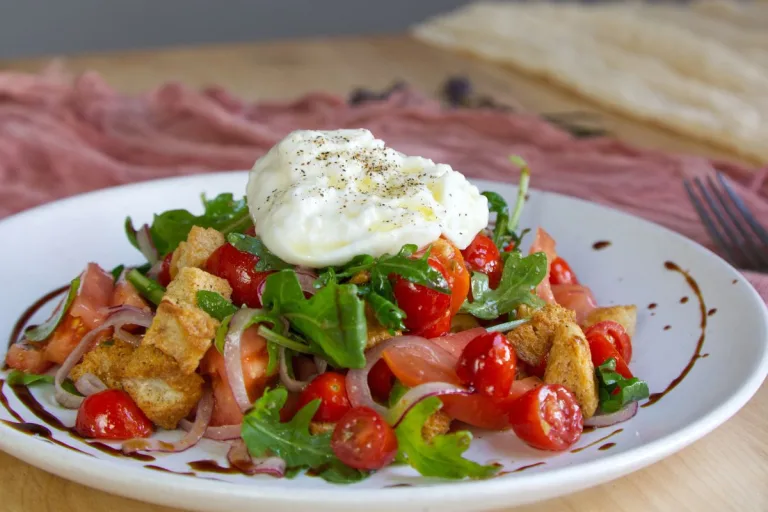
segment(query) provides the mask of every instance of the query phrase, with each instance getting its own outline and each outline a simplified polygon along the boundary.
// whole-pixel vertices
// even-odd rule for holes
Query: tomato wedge
[[[619,352],[606,335],[601,332],[593,331],[589,335],[585,335],[590,348],[591,356],[593,364],[596,367],[606,362],[608,359],[613,358],[616,360],[616,372],[626,378],[632,378],[633,375],[624,359]]]
[[[568,389],[561,385],[552,385],[546,384],[528,392],[513,403],[509,411],[510,421],[513,429],[519,438],[534,448],[553,451],[562,451],[567,449],[580,439],[583,429],[583,416],[574,396]]]
[[[588,338],[590,334],[597,333],[605,335],[621,355],[626,363],[630,363],[632,356],[632,346],[631,339],[622,325],[614,321],[606,320],[593,325],[585,330],[585,336]]]
[[[533,254],[539,252],[544,252],[547,257],[547,272],[545,277],[536,289],[536,294],[541,298],[548,303],[556,303],[550,283],[550,267],[553,261],[558,257],[555,248],[555,241],[544,229],[538,228],[533,242],[530,249],[529,254]]]

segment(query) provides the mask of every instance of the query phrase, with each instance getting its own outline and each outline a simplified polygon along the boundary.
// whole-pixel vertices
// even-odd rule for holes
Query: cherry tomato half
[[[417,333],[433,325],[444,316],[447,311],[450,315],[451,295],[440,292],[412,282],[396,275],[394,279],[393,291],[398,305],[406,314],[404,321],[406,328]],[[435,260],[429,260],[429,264],[445,276],[446,273],[441,263]]]
[[[206,270],[211,273],[228,281],[232,288],[232,301],[238,305],[244,304],[249,307],[258,308],[262,306],[259,297],[259,289],[262,282],[271,272],[258,272],[254,268],[259,259],[257,256],[239,250],[232,245],[228,243],[216,249],[206,262]]]
[[[561,385],[552,385],[546,384],[531,390],[512,403],[509,410],[510,422],[514,431],[519,438],[534,448],[553,451],[562,451],[567,449],[577,442],[583,430],[583,416],[574,396],[568,389]]]
[[[589,335],[585,335],[590,348],[591,356],[593,364],[596,367],[606,362],[608,359],[613,358],[616,360],[616,372],[627,378],[632,378],[633,375],[621,354],[610,340],[608,336],[598,331],[591,331]]]
[[[79,435],[86,438],[109,439],[127,439],[148,437],[152,432],[153,424],[124,390],[109,389],[86,397],[79,408],[76,420],[75,429]]]
[[[395,380],[395,376],[384,359],[380,359],[371,369],[368,375],[368,382],[373,398],[378,401],[386,404],[389,398]]]
[[[479,232],[467,248],[461,251],[466,267],[470,270],[483,273],[488,276],[490,287],[495,290],[500,281],[503,268],[501,262],[499,250],[490,238]]]
[[[167,287],[170,283],[172,279],[170,272],[171,262],[173,255],[173,251],[164,257],[161,263],[160,269],[157,276],[157,280],[163,287]]]
[[[591,326],[584,331],[586,337],[588,338],[591,333],[599,333],[605,335],[614,346],[627,364],[630,362],[632,357],[632,346],[631,339],[622,325],[617,322],[607,320],[595,324]]]
[[[320,399],[321,403],[313,418],[315,421],[324,422],[333,422],[337,421],[349,411],[351,407],[347,394],[346,387],[346,380],[344,376],[335,372],[326,372],[313,379],[310,383],[302,392],[299,399],[299,408],[303,407],[310,402],[316,399]]]
[[[556,257],[552,262],[550,266],[550,274],[549,278],[550,284],[578,284],[578,280],[566,260],[560,257]]]
[[[441,238],[431,244],[429,260],[430,264],[439,263],[442,267],[434,267],[439,269],[447,280],[451,293],[451,316],[455,315],[463,304],[468,295],[470,286],[470,275],[465,264],[461,251],[453,244],[444,238]]]
[[[503,400],[509,396],[510,390],[515,379],[517,358],[513,347],[502,333],[490,332],[476,337],[464,348],[457,365],[457,374],[462,383],[470,386],[480,393],[498,400]]]
[[[336,456],[345,464],[353,468],[367,470],[374,470],[379,469],[389,464],[394,460],[398,447],[397,439],[393,430],[377,412],[367,407],[358,407],[350,410],[339,420],[333,432],[331,440],[331,447]]]

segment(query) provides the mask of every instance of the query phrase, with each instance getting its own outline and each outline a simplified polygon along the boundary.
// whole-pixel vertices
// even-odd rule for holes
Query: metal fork
[[[716,173],[716,180],[709,176],[704,180],[697,178],[684,180],[684,185],[692,203],[712,239],[723,252],[732,264],[743,269],[768,272],[768,232],[758,221],[721,173]]]

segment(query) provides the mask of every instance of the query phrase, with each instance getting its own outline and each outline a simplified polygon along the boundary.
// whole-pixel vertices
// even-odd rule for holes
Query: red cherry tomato
[[[490,238],[480,233],[473,240],[468,247],[461,252],[468,270],[484,273],[488,276],[490,287],[494,289],[497,287],[500,281],[503,268],[501,262],[499,250]]]
[[[371,369],[368,375],[368,382],[373,398],[382,403],[387,403],[396,378],[384,359],[380,359]]]
[[[550,284],[558,285],[559,284],[578,284],[578,280],[566,260],[560,257],[556,257],[552,262],[550,266],[550,274],[549,278]]]
[[[616,360],[616,372],[627,378],[632,378],[633,375],[624,359],[619,352],[606,335],[601,332],[593,331],[588,336],[585,334],[587,341],[589,345],[593,364],[596,367],[606,362],[608,359],[613,358]]]
[[[448,240],[441,238],[431,244],[430,256],[429,258],[430,264],[438,263],[442,266],[432,266],[439,269],[446,279],[451,292],[451,316],[456,314],[467,297],[469,292],[470,284],[470,276],[460,250]]]
[[[163,287],[167,287],[172,280],[170,272],[171,261],[173,256],[173,251],[164,257],[161,263],[160,269],[157,276],[157,280]]]
[[[450,312],[451,302],[451,295],[439,292],[422,285],[415,284],[397,275],[394,279],[393,291],[398,305],[406,314],[404,324],[408,330],[418,332],[431,326],[441,318],[446,312]],[[440,262],[430,260],[428,264],[445,275],[446,273]]]
[[[490,332],[476,337],[466,346],[459,359],[457,367],[457,375],[464,385],[469,385],[482,394],[498,400],[503,400],[509,396],[510,390],[515,379],[517,358],[513,347],[504,335],[500,333]]]
[[[511,404],[509,411],[509,417],[513,430],[519,438],[534,448],[553,451],[563,451],[572,446],[580,437],[583,430],[583,417],[580,409],[573,394],[562,385],[543,385],[529,391]]]
[[[374,470],[379,469],[391,463],[396,455],[398,446],[396,435],[393,430],[377,412],[367,407],[358,407],[350,410],[339,420],[332,434],[331,443],[332,450],[341,461],[352,468],[367,470]]]
[[[504,252],[512,252],[515,250],[515,246],[516,247],[514,242],[510,242],[504,249]]]
[[[152,432],[153,424],[125,391],[110,389],[86,397],[79,408],[76,420],[75,429],[79,435],[86,438],[109,439],[127,439],[148,437]]]
[[[632,357],[632,346],[631,339],[622,325],[614,321],[602,321],[587,328],[584,332],[587,339],[591,333],[600,333],[607,337],[617,350],[627,364],[630,362]]]
[[[418,331],[414,332],[414,334],[428,339],[436,338],[445,335],[450,331],[451,325],[452,315],[450,310],[447,310],[443,315],[430,325],[425,327]]]
[[[260,272],[253,269],[260,258],[256,256],[239,250],[232,245],[227,243],[218,248],[209,258],[206,263],[206,270],[211,273],[228,281],[232,288],[232,301],[239,305],[245,304],[249,307],[260,308],[261,304],[259,297],[259,287],[271,272]]]
[[[315,421],[324,422],[336,422],[350,410],[351,406],[347,395],[345,377],[339,373],[331,372],[326,372],[314,378],[310,383],[302,392],[299,399],[299,408],[303,408],[307,404],[316,399],[320,399],[321,403],[313,418]]]

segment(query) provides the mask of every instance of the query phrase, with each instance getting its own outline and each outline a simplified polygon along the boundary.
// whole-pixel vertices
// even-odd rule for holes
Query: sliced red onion
[[[453,384],[441,382],[428,382],[414,387],[407,391],[401,398],[388,412],[386,418],[389,424],[396,427],[409,411],[417,404],[423,400],[430,397],[452,394],[461,394],[466,395],[470,394],[469,390]]]
[[[158,281],[158,277],[163,265],[163,259],[158,259],[150,268],[147,272],[146,276]]]
[[[228,460],[231,465],[244,473],[248,475],[263,474],[267,474],[277,478],[282,478],[285,474],[286,466],[286,462],[279,457],[270,457],[257,459],[253,459],[247,449],[247,447],[242,439],[237,439],[232,443],[227,455]]]
[[[168,442],[155,439],[147,439],[141,438],[128,440],[122,444],[122,451],[125,453],[131,453],[141,451],[181,452],[197,444],[206,432],[212,416],[214,403],[213,395],[210,389],[206,389],[202,397],[198,403],[195,420],[190,429],[178,442]]]
[[[87,396],[98,393],[107,389],[107,386],[97,377],[91,373],[85,373],[74,383],[75,387],[82,395]]]
[[[637,414],[639,407],[639,403],[635,401],[630,403],[617,412],[604,414],[598,414],[584,421],[584,426],[595,427],[599,428],[611,426],[620,423],[624,422],[632,418]]]
[[[314,356],[314,360],[316,367],[318,376],[319,375],[324,374],[327,369],[328,364],[326,360],[319,356]]]
[[[254,315],[264,313],[259,309],[244,308],[237,311],[233,316],[230,322],[228,331],[225,338],[223,355],[224,355],[226,374],[235,400],[243,413],[250,409],[251,405],[245,385],[241,356],[241,341],[243,333],[249,325],[251,319]]]
[[[445,350],[455,357],[457,361],[466,346],[475,338],[487,332],[486,328],[480,327],[476,327],[468,330],[455,333],[449,333],[442,336],[430,339],[429,341],[434,344]]]
[[[242,426],[241,424],[233,424],[235,425],[212,426],[207,427],[203,436],[204,437],[209,439],[222,441],[240,438]],[[179,427],[186,431],[190,431],[194,423],[188,420],[184,419],[179,422]]]
[[[392,348],[417,346],[420,350],[431,351],[443,350],[424,338],[416,336],[398,336],[385,341],[376,346],[366,354],[366,366],[361,369],[352,369],[347,374],[346,381],[347,391],[351,404],[355,407],[365,406],[375,410],[384,416],[388,415],[388,409],[382,406],[374,401],[368,383],[368,375],[371,369],[382,356],[385,351]]]
[[[287,361],[284,347],[280,346],[279,349],[279,376],[282,384],[291,392],[301,392],[308,385],[311,378],[306,381],[301,381],[291,377],[290,373],[288,370],[288,361]]]
[[[318,276],[313,272],[307,269],[296,267],[296,273],[297,277],[302,289],[305,293],[310,295],[314,295],[317,291],[314,286],[314,283]]]
[[[62,384],[72,369],[88,351],[92,349],[94,342],[100,334],[112,328],[121,333],[123,325],[136,325],[147,328],[152,322],[153,314],[128,305],[110,308],[111,313],[101,325],[87,333],[69,355],[56,372],[54,381],[55,387],[55,397],[58,403],[66,408],[77,409],[83,401],[83,397],[76,396],[63,389]]]
[[[264,279],[260,281],[260,282],[257,286],[256,292],[258,300],[260,304],[264,304],[262,299],[263,295],[266,285],[266,279]]]
[[[153,265],[159,261],[159,255],[151,236],[150,228],[148,224],[144,224],[136,233],[136,240],[140,251],[147,259],[149,263]]]

